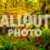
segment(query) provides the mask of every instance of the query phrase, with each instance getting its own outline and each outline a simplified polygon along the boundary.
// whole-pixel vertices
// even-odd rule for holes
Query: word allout
[[[1,21],[0,27],[3,27],[3,25],[6,25],[6,27],[15,27],[18,26],[18,27],[24,27],[24,25],[26,25],[26,28],[33,23],[33,24],[35,27],[40,27],[42,25],[42,18],[44,18],[44,22],[45,23],[44,26],[46,27],[46,26],[48,26],[48,18],[50,18],[50,15],[40,15],[38,16],[38,24],[37,24],[37,15],[35,15],[33,17],[30,14],[27,14],[23,16],[23,21],[21,22],[21,15],[18,15],[18,21],[17,24],[15,24],[13,23],[13,15],[10,15],[10,25],[9,25],[8,18],[7,18],[7,15],[3,15]],[[29,17],[29,19],[27,19]],[[23,22],[23,23],[22,23]]]

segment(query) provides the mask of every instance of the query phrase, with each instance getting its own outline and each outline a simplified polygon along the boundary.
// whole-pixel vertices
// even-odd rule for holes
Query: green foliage
[[[50,46],[49,45],[49,50],[50,50]]]
[[[47,49],[41,48],[38,50],[45,50]]]
[[[0,39],[3,40],[1,41],[5,43],[5,47],[9,49],[10,50],[11,50],[11,46],[12,47],[10,42],[9,41],[5,41],[1,36]]]
[[[6,49],[2,46],[0,46],[0,50],[4,50]]]
[[[49,34],[49,30],[50,29],[46,28],[42,31],[45,33],[45,38],[47,38]]]
[[[30,1],[26,1],[28,2],[21,2],[25,4],[26,3],[30,3],[32,5],[34,4]]]
[[[7,42],[0,36],[0,40],[1,40],[5,43]]]
[[[46,41],[43,46],[43,48],[38,49],[41,50],[47,50],[45,49],[48,44],[48,41]],[[49,48],[50,50],[50,45]]]
[[[47,3],[50,4],[50,1]]]
[[[22,49],[26,50],[26,48],[29,50],[30,50],[32,49],[25,44],[27,43],[21,42],[17,42],[16,45],[17,48],[24,48]]]
[[[10,42],[7,42],[6,44],[6,48],[9,48],[7,49],[11,50],[12,47]]]
[[[44,49],[48,44],[48,41],[46,41],[43,46]]]
[[[0,38],[5,44],[5,49],[7,49],[11,50],[14,44],[17,48],[24,48],[22,49],[26,50],[27,47],[27,50],[31,50],[30,46],[29,48],[28,45],[25,44],[30,43],[32,42],[24,42],[26,43],[22,42],[14,42],[10,43],[9,41],[5,41],[1,36]]]

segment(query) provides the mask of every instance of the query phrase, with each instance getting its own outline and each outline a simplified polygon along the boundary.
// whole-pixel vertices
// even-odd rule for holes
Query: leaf
[[[0,50],[4,50],[6,49],[2,46],[0,46]]]
[[[45,29],[43,29],[44,34],[45,32],[45,37],[48,37],[49,31],[48,27],[47,29],[46,27]]]
[[[47,49],[41,48],[38,50],[45,50]]]
[[[43,47],[44,48],[48,45],[48,41],[46,41]]]
[[[0,36],[0,39],[5,43],[7,42]]]

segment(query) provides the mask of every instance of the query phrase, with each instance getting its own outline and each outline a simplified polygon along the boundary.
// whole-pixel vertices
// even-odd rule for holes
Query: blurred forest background
[[[43,19],[43,23],[41,27],[36,28],[36,27],[32,25],[27,28],[27,29],[31,28],[29,29],[35,29],[35,30],[39,28],[41,29],[43,33],[42,32],[42,36],[38,37],[36,37],[33,33],[33,37],[29,37],[31,36],[29,35],[26,37],[21,37],[23,36],[19,37],[14,37],[12,34],[11,37],[8,37],[8,31],[7,31],[9,28],[14,29],[16,29],[11,27],[7,28],[6,26],[0,27],[0,50],[50,50],[50,30],[49,32],[50,28],[50,18],[48,24],[49,24],[48,27],[45,28],[44,25],[44,21]],[[18,16],[16,15],[21,15],[22,17],[21,18],[26,14],[35,15],[36,13],[37,17],[39,15],[50,15],[50,0],[0,0],[0,23],[1,21],[2,15],[7,15],[8,16],[8,20],[10,20],[10,15],[13,15],[14,16],[13,20],[14,18],[14,23],[17,23],[16,19]],[[21,30],[26,28],[24,27],[25,28],[20,28]],[[15,28],[18,29],[18,27]],[[22,22],[23,22],[23,21],[22,20]],[[10,22],[9,21],[9,23],[10,23]]]

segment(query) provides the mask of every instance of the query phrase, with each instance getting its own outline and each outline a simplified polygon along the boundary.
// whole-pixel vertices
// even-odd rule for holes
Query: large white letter
[[[10,15],[10,26],[12,27],[16,27],[17,25],[18,24],[13,24],[13,15]]]
[[[30,35],[32,38],[33,34],[34,29],[30,29],[29,32],[30,30]]]
[[[5,26],[9,27],[8,18],[7,20],[7,15],[3,15],[2,18],[1,23],[1,27],[3,27],[3,25],[7,25]]]
[[[34,15],[34,24],[36,27],[40,27],[42,23],[42,19],[41,15],[39,15],[38,20],[38,25],[37,22],[37,15]]]
[[[18,29],[18,33],[16,29],[15,28],[14,33],[15,38],[16,37],[16,35],[20,36],[20,29]]]
[[[25,37],[28,36],[28,31],[25,29],[24,28],[21,32],[21,35]]]
[[[25,14],[23,20],[26,25],[26,27],[27,27],[32,24],[32,16],[30,14],[26,14],[26,16]],[[29,16],[29,20],[27,19]]]
[[[45,19],[45,27],[49,26],[48,25],[48,18],[50,18],[50,15],[43,15],[43,16]]]
[[[8,33],[9,38],[11,35],[12,33],[13,35],[13,31],[14,30],[10,29],[9,28]]]
[[[34,32],[35,36],[37,36],[38,37],[42,35],[42,33],[40,29],[35,30],[35,34]],[[38,32],[40,33],[37,33]]]
[[[21,15],[18,15],[18,27],[24,27],[24,24],[21,24]]]

